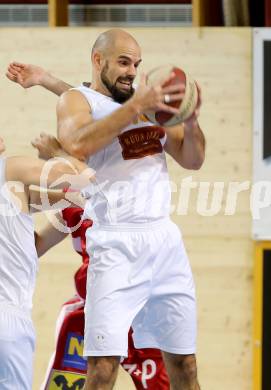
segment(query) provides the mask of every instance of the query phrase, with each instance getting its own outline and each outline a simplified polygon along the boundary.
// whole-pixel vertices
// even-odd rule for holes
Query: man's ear
[[[92,56],[92,60],[93,64],[97,70],[101,70],[102,69],[102,65],[103,59],[101,53],[97,51],[94,51],[93,55]]]

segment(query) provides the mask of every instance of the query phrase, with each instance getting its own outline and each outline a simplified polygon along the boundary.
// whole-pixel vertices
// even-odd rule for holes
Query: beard
[[[121,104],[125,103],[134,93],[134,89],[132,86],[133,78],[128,76],[126,77],[119,77],[114,84],[110,82],[109,78],[107,76],[107,72],[109,67],[107,62],[101,72],[101,80],[107,89],[111,94],[114,101]],[[117,82],[131,82],[131,86],[130,89],[124,90],[120,89],[116,86]]]

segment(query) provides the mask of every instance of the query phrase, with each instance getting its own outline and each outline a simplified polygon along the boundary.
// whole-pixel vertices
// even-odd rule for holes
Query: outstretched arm
[[[33,142],[32,140],[32,145],[36,148],[39,154],[39,158],[44,160],[48,160],[55,157],[68,157],[67,153],[63,150],[59,142],[54,136],[47,134],[43,132]],[[58,191],[46,191],[46,194],[48,201],[49,208],[54,207],[55,204],[59,204],[59,200],[60,201],[64,199],[69,202],[69,207],[84,207],[85,201],[79,192],[77,192],[77,188],[73,188],[73,191],[69,191],[65,193]],[[35,188],[31,187],[30,190],[30,196],[32,208],[32,212],[38,211],[41,206],[45,207],[41,199],[45,199],[41,196],[41,192],[39,188]]]
[[[8,79],[19,84],[24,88],[28,88],[39,85],[54,93],[59,96],[66,91],[72,87],[72,86],[50,74],[50,73],[41,67],[35,65],[29,64],[25,64],[18,62],[13,62],[9,64],[6,74]]]
[[[32,186],[29,189],[29,198],[30,210],[31,214],[42,211],[49,210],[59,210],[64,208],[73,207],[77,207],[84,208],[85,204],[85,200],[82,196],[80,192],[76,190],[72,191],[54,190],[41,189],[40,187]]]
[[[43,183],[48,187],[55,184],[57,182],[56,188],[62,188],[69,187],[71,183],[79,174],[81,179],[82,177],[86,179],[82,186],[87,186],[87,175],[89,180],[93,174],[86,164],[72,157],[68,156],[59,160],[52,159],[46,162],[36,158],[15,156],[7,158],[6,167],[6,181],[15,181],[20,182],[28,186],[33,185],[41,186],[41,179],[43,179]],[[86,177],[82,174],[86,172]]]

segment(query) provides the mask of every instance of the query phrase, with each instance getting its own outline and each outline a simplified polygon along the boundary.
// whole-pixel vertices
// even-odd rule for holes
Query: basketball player
[[[132,85],[142,58],[139,46],[131,35],[122,30],[108,30],[99,36],[92,50],[92,75],[91,88],[81,87],[62,94],[57,108],[59,141],[67,152],[80,158],[88,158],[88,162],[96,171],[97,185],[89,187],[84,193],[92,199],[86,202],[85,216],[95,221],[92,228],[87,230],[87,250],[92,253],[91,265],[88,269],[85,315],[85,333],[84,353],[88,358],[88,370],[86,389],[112,389],[115,382],[121,356],[127,356],[127,334],[132,323],[134,332],[133,337],[136,348],[156,347],[162,350],[172,390],[199,389],[196,371],[195,347],[196,339],[196,321],[194,284],[187,256],[178,229],[169,219],[170,199],[170,190],[165,157],[165,152],[169,153],[180,166],[190,169],[199,169],[204,159],[204,137],[199,127],[196,113],[181,126],[164,129],[148,122],[140,115],[150,111],[164,110],[174,114],[175,110],[166,105],[163,101],[179,100],[183,91],[179,88],[148,87],[143,76],[135,92]]]
[[[85,235],[86,229],[92,225],[92,221],[88,220],[81,221],[83,210],[79,207],[70,207],[62,212],[57,218],[69,227],[79,226],[72,234],[74,250],[82,256],[82,264],[75,274],[74,279],[76,290],[76,295],[66,302],[63,306],[57,322],[57,331],[56,350],[49,364],[43,389],[50,390],[59,376],[71,379],[72,376],[75,382],[86,377],[86,363],[82,356],[78,357],[80,350],[76,352],[75,360],[79,360],[70,367],[72,356],[66,357],[67,363],[65,361],[65,352],[69,347],[72,335],[76,332],[78,341],[83,340],[84,330],[84,308],[86,293],[87,266],[89,262],[89,258],[86,248]],[[160,351],[152,348],[147,348],[139,350],[135,349],[132,338],[132,330],[130,330],[128,344],[128,358],[122,360],[121,365],[130,375],[135,385],[138,390],[169,390],[169,382]],[[25,88],[39,85],[58,95],[70,89],[71,85],[53,76],[42,68],[35,65],[13,62],[9,66],[6,74],[8,78]],[[66,155],[55,138],[49,135],[43,134],[31,143],[39,150],[39,157],[46,160],[53,157]],[[58,244],[68,235],[61,232],[49,223],[36,237],[39,239],[39,246],[38,255],[41,256],[53,246]]]
[[[163,110],[173,114],[178,111],[165,105],[163,100],[179,100],[183,90],[177,88],[147,87],[144,78],[135,92],[132,86],[141,57],[139,46],[131,36],[122,30],[111,30],[98,37],[92,52],[93,74],[91,88],[82,87],[64,94],[58,106],[59,136],[63,146],[70,153],[86,158],[98,167],[98,180],[101,190],[92,197],[93,205],[88,202],[85,212],[86,216],[96,220],[91,234],[87,234],[87,249],[94,248],[93,265],[89,268],[86,312],[85,349],[90,375],[87,381],[87,389],[111,389],[115,381],[120,356],[127,354],[127,340],[124,336],[132,322],[135,331],[134,338],[136,346],[162,348],[171,383],[173,389],[198,389],[195,355],[195,344],[196,330],[194,285],[185,250],[177,229],[168,219],[170,196],[164,152],[168,152],[181,166],[190,169],[199,169],[204,159],[204,138],[197,122],[197,113],[181,126],[168,129],[158,128],[138,116],[150,110]],[[110,176],[110,182],[104,183]],[[93,187],[88,192],[93,194]]]
[[[1,276],[0,282],[0,390],[30,390],[32,386],[32,365],[35,337],[31,317],[32,298],[37,270],[37,252],[35,246],[34,230],[32,217],[29,212],[33,210],[30,204],[41,205],[41,196],[38,190],[29,189],[31,184],[39,185],[45,162],[35,158],[25,157],[5,157],[0,156],[0,272]],[[51,166],[47,181],[49,186],[64,175],[73,175],[77,172],[81,172],[86,168],[85,164],[73,158],[66,158],[73,164],[73,168],[66,163],[57,163]],[[47,193],[50,204],[64,198],[63,191]],[[0,153],[4,153],[5,147],[3,141],[0,137]],[[67,181],[63,181],[62,185],[67,186]],[[39,249],[39,241],[36,245]]]
[[[57,383],[65,383],[76,384],[82,388],[85,381],[87,367],[87,363],[82,354],[82,343],[84,335],[84,310],[86,291],[86,272],[89,260],[85,247],[85,232],[88,227],[92,225],[92,221],[84,220],[81,224],[80,222],[83,212],[81,208],[69,208],[62,211],[63,217],[69,227],[79,224],[78,229],[72,233],[74,249],[82,256],[82,264],[75,274],[74,279],[76,290],[76,294],[63,305],[58,318],[56,333],[57,337],[56,342],[56,349],[51,360],[47,371],[45,380],[41,388],[48,390],[53,389]],[[169,390],[169,386],[168,379],[161,355],[160,351],[156,349],[146,349],[138,350],[134,348],[132,337],[132,332],[130,329],[128,344],[129,344],[128,357],[121,362],[122,367],[128,371],[134,383],[136,389],[141,390],[147,389],[152,390]],[[51,237],[50,242],[56,244],[54,230],[52,227],[45,232],[46,242],[48,242],[48,233]],[[65,238],[65,235],[56,231],[57,237]],[[48,245],[46,249],[50,249]]]
[[[81,354],[81,348],[76,346],[81,346],[84,335],[84,309],[86,294],[86,287],[87,269],[89,262],[89,258],[86,248],[86,242],[85,233],[88,228],[92,226],[92,221],[88,220],[82,220],[83,209],[76,207],[71,207],[62,211],[62,216],[68,227],[73,228],[77,226],[76,230],[72,232],[73,246],[77,253],[82,256],[82,264],[75,274],[74,279],[76,290],[76,295],[66,302],[63,306],[57,322],[57,332],[56,350],[50,362],[47,372],[45,381],[41,389],[51,390],[60,380],[64,383],[68,381],[74,384],[83,385],[85,378],[87,365]],[[132,337],[132,330],[130,330],[128,344],[128,357],[121,362],[123,368],[127,370],[136,386],[137,390],[169,390],[169,382],[160,351],[156,349],[146,349],[138,350],[134,348]],[[33,142],[34,146],[39,150],[39,155],[46,159],[54,155],[60,156],[62,152],[58,147],[57,141],[51,136],[44,134]],[[41,235],[47,246],[43,245],[41,255],[51,247],[61,241],[66,236],[50,225],[42,230]]]

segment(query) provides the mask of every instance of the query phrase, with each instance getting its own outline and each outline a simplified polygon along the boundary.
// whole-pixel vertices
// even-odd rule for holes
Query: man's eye
[[[124,66],[127,66],[128,64],[129,63],[125,61],[121,61],[120,64]]]

